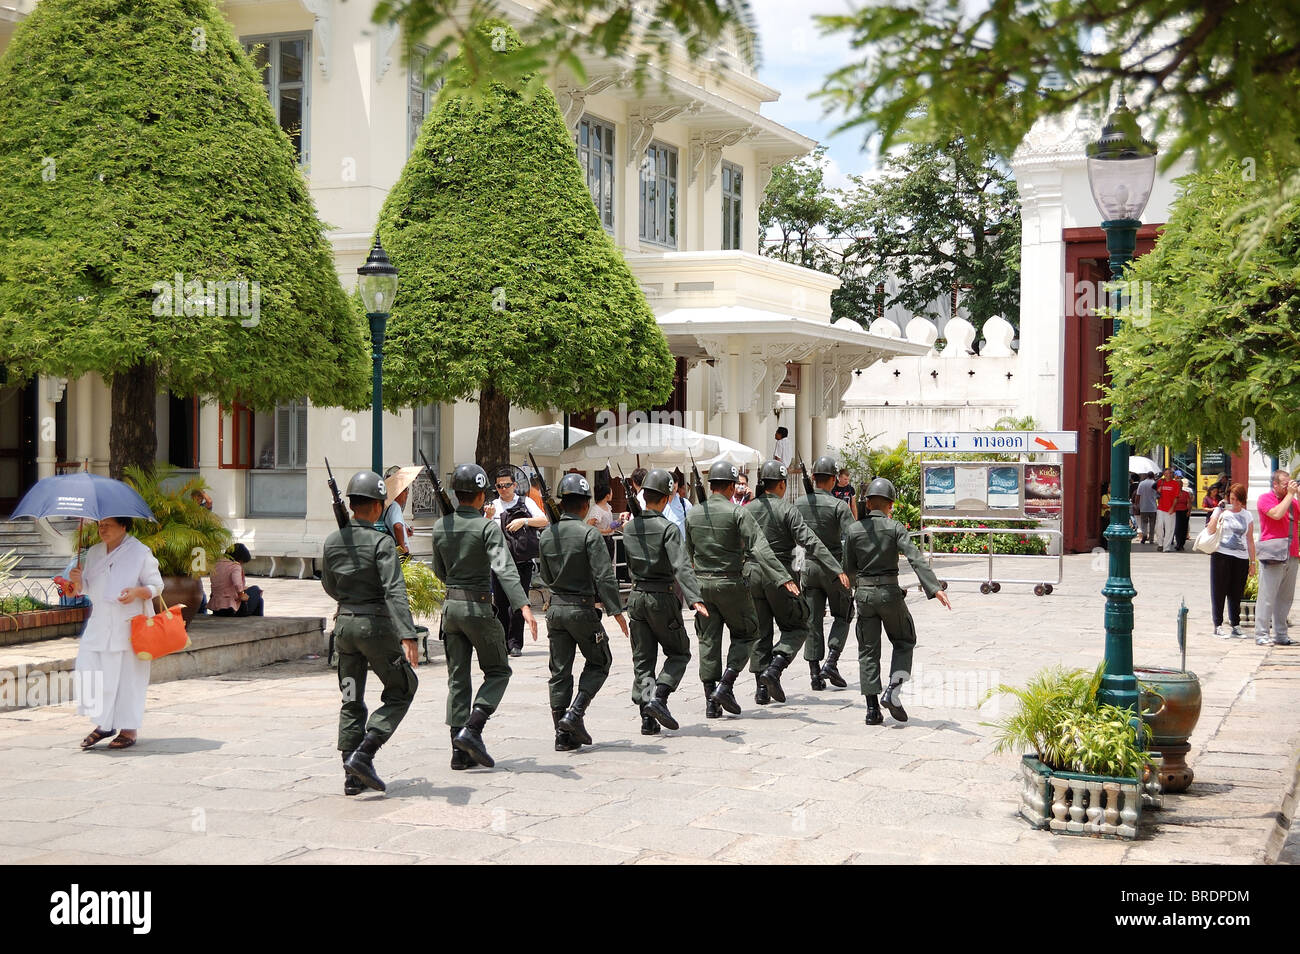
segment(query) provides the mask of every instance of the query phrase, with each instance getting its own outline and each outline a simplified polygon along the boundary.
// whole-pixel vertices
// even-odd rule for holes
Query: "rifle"
[[[706,499],[706,495],[703,481],[699,472],[698,467],[691,452],[689,455],[691,460],[691,467],[692,493],[695,498],[692,502],[697,504]]]
[[[533,455],[530,450],[528,457],[530,463],[539,480],[546,514],[551,525],[557,525],[560,521],[560,514],[552,497],[541,470],[538,466]]]
[[[626,501],[630,512],[636,517],[640,517],[643,512],[641,504],[631,490],[629,482],[623,472],[620,463],[619,470],[619,478],[624,491]]]
[[[429,464],[421,448],[419,454],[425,469],[429,474],[439,501],[443,516],[453,513],[455,509],[435,472]]]
[[[796,460],[802,475],[802,479],[805,495],[812,496],[815,491],[815,487],[811,478],[807,471],[800,454]]]
[[[342,500],[337,483],[333,475],[327,457],[324,462],[327,470],[327,484],[332,495],[332,506],[336,521],[339,528],[347,526],[350,521],[350,515]]]

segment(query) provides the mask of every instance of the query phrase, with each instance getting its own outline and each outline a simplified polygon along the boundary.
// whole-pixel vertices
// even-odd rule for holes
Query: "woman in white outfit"
[[[95,719],[96,727],[81,743],[84,750],[117,733],[108,748],[124,749],[134,745],[142,721],[151,664],[136,657],[131,644],[131,619],[138,615],[153,616],[153,599],[162,594],[163,584],[158,562],[148,547],[129,534],[132,519],[110,517],[97,521],[101,542],[88,550],[83,567],[70,572],[71,596],[85,595],[91,602],[91,613],[81,636],[76,664],[79,713]]]

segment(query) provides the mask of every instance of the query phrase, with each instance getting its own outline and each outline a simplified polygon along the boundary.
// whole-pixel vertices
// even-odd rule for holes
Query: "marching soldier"
[[[847,685],[836,666],[847,641],[854,603],[851,582],[848,587],[841,586],[829,576],[812,567],[805,568],[802,589],[811,612],[808,630],[789,640],[784,639],[775,651],[792,659],[803,642],[804,658],[809,662],[811,689],[824,690],[828,681],[840,689]],[[813,462],[812,473],[815,491],[796,500],[795,507],[808,525],[837,560],[843,562],[843,539],[854,519],[848,503],[831,492],[837,480],[837,465],[833,458],[824,455]],[[824,618],[828,604],[832,617],[827,655],[824,639]]]
[[[482,741],[482,729],[501,701],[511,675],[505,633],[495,613],[490,589],[492,572],[504,588],[512,608],[520,610],[535,641],[538,628],[499,524],[481,516],[488,482],[486,472],[475,463],[457,465],[451,481],[459,503],[455,511],[438,519],[433,528],[433,564],[436,575],[446,584],[446,598],[442,611],[442,634],[448,669],[448,694],[446,714],[453,746],[451,769],[462,770],[477,764],[491,769],[495,764]],[[471,704],[470,662],[475,653],[484,678]]]
[[[548,685],[554,726],[556,751],[572,751],[593,741],[582,720],[587,708],[608,677],[613,659],[596,600],[614,617],[626,637],[628,630],[614,569],[601,532],[585,522],[592,496],[589,482],[580,474],[570,474],[564,475],[558,487],[563,513],[559,522],[542,531],[539,560],[541,577],[552,590],[547,616],[551,675]],[[573,693],[573,668],[576,651],[580,650],[585,660],[576,697]]]
[[[750,660],[750,669],[755,674],[756,688],[755,703],[765,706],[771,698],[783,703],[786,697],[780,682],[781,673],[789,664],[806,635],[811,613],[804,594],[792,595],[782,587],[765,583],[760,575],[751,571],[751,592],[759,620],[759,632]],[[816,566],[824,577],[838,580],[834,584],[847,595],[850,584],[836,557],[809,527],[796,507],[785,500],[788,476],[787,466],[777,459],[764,462],[760,470],[761,492],[745,510],[759,525],[778,560],[792,577],[795,546],[804,546],[806,563]],[[773,652],[774,624],[780,627],[784,651]]]
[[[367,787],[382,792],[387,788],[374,769],[373,756],[394,733],[410,706],[419,683],[413,667],[418,664],[416,633],[394,538],[374,527],[382,514],[386,496],[385,482],[374,472],[362,471],[351,477],[346,490],[352,514],[351,522],[331,533],[324,544],[322,583],[324,590],[339,603],[334,634],[338,657],[338,679],[343,698],[340,713],[338,740],[345,772],[344,795],[357,795]],[[368,718],[364,696],[368,667],[383,683],[382,706]]]
[[[634,671],[633,702],[641,709],[641,735],[659,734],[661,726],[676,730],[680,726],[667,707],[668,696],[678,687],[690,660],[689,640],[682,622],[681,604],[672,587],[675,579],[686,601],[700,616],[707,617],[709,612],[701,599],[699,583],[687,559],[685,545],[675,524],[663,514],[674,488],[673,478],[666,469],[653,469],[644,478],[643,491],[645,503],[642,513],[628,521],[623,531],[623,541],[633,588],[628,601]],[[665,654],[664,666],[656,678],[655,669],[660,646]]]
[[[897,721],[907,721],[908,717],[900,702],[901,686],[910,676],[916,636],[913,619],[904,601],[904,592],[898,584],[898,554],[906,556],[928,598],[937,598],[949,610],[951,605],[941,583],[909,536],[905,527],[891,518],[896,492],[891,480],[877,477],[867,487],[867,513],[849,528],[844,547],[844,569],[857,583],[856,598],[858,614],[857,634],[859,647],[860,685],[867,702],[866,725],[878,725],[884,721],[879,707],[882,701]],[[891,678],[883,699],[877,698],[881,690],[880,667],[880,633],[882,625],[892,645]]]
[[[720,718],[722,709],[737,715],[742,711],[733,694],[734,681],[751,656],[758,633],[758,618],[743,570],[747,555],[753,566],[750,574],[773,586],[784,586],[791,596],[798,596],[798,587],[791,574],[776,557],[761,530],[747,512],[749,508],[730,503],[738,473],[736,466],[720,460],[710,467],[708,478],[710,495],[686,513],[685,540],[688,555],[694,563],[706,612],[697,614],[696,623],[700,654],[700,676],[706,692],[706,718]],[[725,623],[732,635],[724,672],[722,665],[722,628]]]

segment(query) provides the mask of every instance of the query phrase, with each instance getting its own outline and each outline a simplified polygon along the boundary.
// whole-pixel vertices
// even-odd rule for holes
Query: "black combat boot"
[[[346,768],[346,763],[348,758],[351,753],[341,753],[345,769],[344,792],[345,796],[354,796],[364,791],[367,787],[347,773]]]
[[[359,747],[344,760],[344,767],[347,774],[366,787],[382,792],[386,791],[386,786],[376,773],[373,764],[373,757],[382,744],[382,739],[374,730],[368,732]]]
[[[449,726],[452,743],[452,752],[450,764],[451,769],[457,771],[467,770],[473,767],[475,763],[470,756],[455,746],[455,739],[461,728]]]
[[[720,681],[709,698],[714,702],[731,714],[740,714],[742,710],[735,698],[733,690],[734,683],[739,674],[738,669],[726,668]]]
[[[810,676],[810,688],[814,691],[821,691],[826,689],[827,684],[825,679],[822,674],[820,661],[816,660],[809,660]]]
[[[641,721],[641,735],[655,735],[660,733],[661,726],[655,717],[649,713],[647,704],[640,705]]]
[[[773,699],[779,702],[786,702],[786,696],[780,682],[781,674],[790,662],[790,657],[780,653],[774,653],[771,664],[758,676],[760,682]]]
[[[838,688],[845,688],[847,683],[838,670],[837,665],[841,652],[840,650],[830,650],[825,663],[821,668],[820,673],[829,683]]]
[[[579,691],[568,709],[558,723],[558,728],[568,733],[579,743],[585,745],[590,745],[593,741],[586,729],[583,720],[587,708],[592,699],[591,695],[583,691]]]
[[[557,752],[573,751],[580,748],[580,743],[568,732],[560,728],[560,723],[566,712],[565,708],[551,708],[555,729],[555,736],[554,747]]]
[[[495,762],[486,750],[482,737],[482,730],[489,718],[489,713],[484,708],[474,707],[465,727],[458,732],[453,741],[455,747],[468,755],[475,763],[486,768],[494,768]]]
[[[658,724],[671,730],[679,730],[679,723],[672,715],[667,706],[667,700],[672,691],[671,687],[665,684],[656,684],[653,698],[642,707],[643,715],[648,714],[654,718]]]
[[[883,723],[883,717],[881,713],[878,699],[876,695],[869,695],[866,697],[867,709],[865,720],[866,725],[879,725]]]
[[[706,698],[706,718],[719,718],[723,715],[721,708],[717,703],[713,701],[713,695],[717,686],[717,682],[707,681],[703,683],[703,686]]]
[[[754,700],[757,705],[767,705],[770,700],[769,693],[762,680],[762,673],[755,673],[756,689]]]
[[[908,716],[901,703],[901,689],[904,682],[903,678],[896,677],[886,689],[881,700],[884,705],[896,720],[902,722],[908,721]]]

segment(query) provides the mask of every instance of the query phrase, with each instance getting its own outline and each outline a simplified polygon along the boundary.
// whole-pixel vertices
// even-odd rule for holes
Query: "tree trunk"
[[[110,476],[122,480],[125,466],[133,465],[148,469],[154,466],[157,449],[156,420],[157,366],[143,362],[113,376],[111,388]]]
[[[476,449],[476,461],[487,470],[490,478],[495,469],[509,463],[509,399],[489,383],[481,389],[479,399],[479,425]]]

